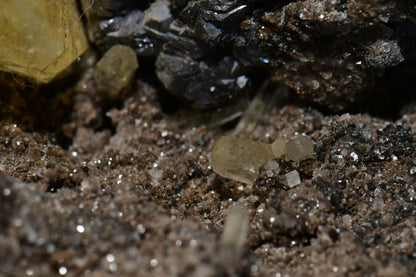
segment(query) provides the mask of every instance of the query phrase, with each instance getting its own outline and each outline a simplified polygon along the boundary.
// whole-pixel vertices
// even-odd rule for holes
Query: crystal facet
[[[279,159],[284,157],[292,161],[296,162],[313,157],[313,142],[309,137],[303,136],[297,136],[290,140],[284,139],[277,139],[271,144],[267,144],[237,137],[226,136],[220,138],[214,147],[211,158],[212,167],[213,171],[222,176],[227,178],[248,184],[252,184],[258,176],[260,167],[268,163],[265,167],[267,175],[279,174],[280,170],[279,165],[277,161],[269,161],[275,159]],[[300,184],[300,177],[296,170],[287,174],[289,186]]]
[[[12,1],[1,1],[0,16],[0,70],[18,74],[35,80],[42,83],[48,82],[68,66],[88,48],[88,44],[80,18],[75,0],[59,1],[40,0],[36,1],[28,0],[14,0]]]
[[[211,157],[213,171],[224,177],[242,182],[248,184],[252,184],[257,177],[259,172],[259,168],[269,160],[273,159],[274,156],[271,150],[271,145],[242,138],[228,136],[224,136],[219,139],[214,148]]]
[[[291,160],[297,162],[312,157],[314,152],[313,151],[313,142],[309,137],[303,136],[299,136],[292,139],[287,143],[285,153],[286,157]]]
[[[127,46],[121,45],[116,45],[109,49],[105,54],[97,63],[94,77],[99,91],[105,92],[109,98],[113,98],[117,96],[118,92],[130,81],[138,67],[138,62],[134,50]]]

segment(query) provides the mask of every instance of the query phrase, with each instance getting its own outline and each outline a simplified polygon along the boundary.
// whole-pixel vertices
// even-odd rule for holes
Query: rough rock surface
[[[402,95],[415,79],[414,6],[411,1],[336,0],[314,1],[228,1],[210,0],[188,1],[81,0],[88,18],[88,33],[94,47],[78,64],[78,74],[65,76],[46,86],[36,87],[9,74],[0,75],[0,276],[352,276],[412,276],[416,270],[416,100]],[[259,176],[251,186],[222,178],[211,170],[211,152],[221,136],[236,136],[270,144],[278,138],[284,141],[303,134],[313,140],[314,155],[305,160],[293,161],[278,155],[259,169]],[[98,92],[94,78],[94,64],[114,44],[129,45],[138,55],[140,67],[135,79],[111,101]],[[162,86],[198,107],[204,108],[240,100],[250,86],[258,93],[237,126],[242,108],[234,113],[222,108],[213,112],[219,119],[212,124],[209,112],[178,112],[177,104],[164,94]],[[259,88],[260,81],[268,77],[279,79],[305,98],[338,111],[368,94],[366,104],[351,107],[350,114],[335,115],[320,107],[312,107],[287,94],[287,88],[272,83]],[[371,113],[373,104],[382,117]],[[228,233],[241,227],[234,238]],[[169,61],[181,61],[177,69]]]
[[[250,135],[251,139],[270,143],[277,138],[290,138],[296,133],[304,133],[314,140],[316,157],[296,163],[278,159],[268,163],[260,171],[260,178],[251,186],[224,179],[213,173],[210,167],[210,154],[216,139],[233,131],[210,130],[202,125],[183,129],[159,108],[153,88],[143,83],[137,83],[136,88],[120,108],[111,108],[107,113],[115,129],[95,129],[79,119],[83,113],[95,111],[90,105],[82,106],[88,94],[76,99],[71,125],[75,128],[71,144],[65,149],[53,142],[46,132],[26,131],[12,122],[2,122],[0,130],[0,168],[1,172],[0,207],[1,274],[7,276],[48,276],[60,274],[70,276],[102,276],[107,274],[146,276],[185,276],[242,275],[246,276],[323,275],[382,275],[409,276],[416,270],[415,227],[416,199],[415,187],[416,177],[416,114],[414,105],[410,105],[397,121],[382,120],[366,115],[325,116],[315,109],[287,106],[269,115],[260,132]],[[228,211],[236,202],[247,209],[250,219],[247,243],[239,261],[225,268],[218,259],[220,237]],[[292,188],[286,185],[284,175],[294,170],[298,172],[302,182]]]
[[[121,8],[115,10],[113,0],[108,6],[97,4],[91,6],[90,2],[85,0],[89,19],[92,41],[104,51],[117,43],[129,44],[139,56],[156,57],[155,71],[164,87],[173,94],[188,101],[196,108],[211,108],[221,105],[244,94],[250,87],[251,82],[266,75],[273,77],[295,90],[298,95],[304,99],[328,107],[334,111],[341,111],[363,100],[370,94],[378,90],[378,82],[387,77],[391,83],[400,82],[400,76],[409,74],[414,76],[415,48],[415,20],[416,10],[410,0],[396,1],[392,0],[376,1],[371,0],[359,1],[324,0],[288,1],[257,0],[245,1],[189,0],[155,1],[149,6],[143,7],[138,4],[128,13]],[[131,1],[124,1],[129,8]],[[107,10],[108,14],[102,15]]]

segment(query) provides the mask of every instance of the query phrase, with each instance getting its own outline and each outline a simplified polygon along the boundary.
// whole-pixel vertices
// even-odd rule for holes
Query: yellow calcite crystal
[[[253,184],[259,173],[259,168],[269,160],[274,158],[271,148],[271,145],[264,143],[248,139],[228,136],[225,136],[220,138],[214,147],[211,157],[211,162],[214,172],[224,177],[248,184]]]
[[[94,76],[98,90],[106,94],[110,98],[116,98],[119,92],[132,78],[139,65],[135,51],[130,47],[122,45],[116,45],[109,49],[105,54],[97,63],[95,69]]]
[[[313,157],[314,153],[313,145],[313,141],[308,137],[304,136],[299,136],[290,140],[286,145],[285,154],[287,158],[293,161],[298,162],[305,159]]]
[[[0,70],[18,74],[37,81],[41,83],[47,83],[68,66],[88,48],[88,44],[77,8],[75,0],[63,0],[59,1],[43,0],[0,0]]]
[[[255,181],[259,173],[259,168],[272,159],[280,159],[284,157],[292,161],[297,162],[314,157],[313,142],[309,137],[303,136],[296,136],[290,140],[284,139],[276,139],[272,144],[268,144],[248,139],[228,136],[224,136],[218,140],[213,149],[211,157],[211,163],[213,171],[223,177],[251,185]],[[300,183],[299,173],[295,170],[286,174],[287,181],[290,187],[294,186]],[[277,161],[273,167],[278,167]]]
[[[272,147],[272,151],[276,158],[280,158],[284,155],[286,150],[286,146],[289,141],[290,140],[277,138],[272,144],[271,147]]]

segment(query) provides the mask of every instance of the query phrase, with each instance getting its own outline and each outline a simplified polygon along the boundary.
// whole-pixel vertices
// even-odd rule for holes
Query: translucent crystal
[[[153,28],[157,29],[160,31],[167,31],[169,28],[169,26],[173,19],[169,9],[169,2],[164,0],[158,0],[153,3],[145,12],[145,18],[144,20],[146,25]]]
[[[274,159],[279,159],[283,157],[296,162],[313,157],[313,141],[309,138],[305,136],[299,136],[290,140],[282,139],[278,139],[272,144],[267,144],[237,137],[226,136],[219,139],[213,150],[211,159],[213,171],[224,177],[248,184],[252,184],[257,177],[261,166],[265,165],[266,174],[269,178],[280,173],[280,168],[277,161],[270,161]],[[298,171],[291,171],[286,176],[289,186],[296,185],[301,182]]]
[[[232,265],[238,261],[240,257],[243,252],[248,232],[249,222],[249,218],[247,210],[242,206],[236,205],[230,209],[224,228],[224,230],[220,240],[220,244],[219,253],[220,261],[225,264]]]
[[[272,177],[274,175],[278,175],[280,172],[280,167],[279,163],[275,160],[269,160],[264,166],[264,167],[266,171],[266,175],[268,175],[268,177]],[[267,172],[271,172],[271,174],[269,173]]]
[[[138,67],[137,57],[133,49],[127,46],[121,45],[116,45],[109,49],[105,54],[97,63],[94,77],[99,91],[105,92],[111,98],[116,97],[119,91],[130,81]]]
[[[313,141],[308,137],[304,136],[300,136],[292,139],[288,142],[286,146],[285,153],[286,157],[291,160],[296,162],[309,158],[313,157]]]
[[[277,138],[271,145],[273,153],[276,158],[280,158],[281,157],[285,154],[286,148],[286,146],[289,141],[290,140],[285,139],[281,139]]]
[[[14,0],[12,1],[1,1],[0,16],[0,70],[15,73],[45,83],[52,79],[69,65],[87,49],[88,45],[75,0],[60,1],[40,0],[35,1],[29,0]]]
[[[216,173],[224,177],[248,184],[252,184],[257,177],[259,172],[259,168],[269,160],[274,158],[273,152],[271,150],[271,145],[242,138],[227,136],[225,136],[220,138],[214,147],[211,157],[212,167]]]
[[[291,188],[301,183],[300,175],[299,174],[297,170],[292,170],[294,171],[291,171],[286,174],[285,174],[287,185]]]

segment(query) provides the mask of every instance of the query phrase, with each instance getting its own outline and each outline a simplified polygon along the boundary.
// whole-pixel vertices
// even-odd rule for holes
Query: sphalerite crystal
[[[296,136],[290,140],[284,139],[277,139],[272,144],[268,144],[237,137],[225,136],[220,138],[214,147],[211,157],[211,162],[213,171],[223,177],[227,178],[248,184],[253,184],[259,173],[259,168],[271,160],[285,157],[288,159],[296,162],[313,157],[313,142],[309,137],[303,136]],[[301,181],[297,181],[296,177],[293,173],[289,177],[296,180],[288,183],[295,185]]]
[[[90,40],[100,52],[104,52],[116,44],[125,44],[133,48],[139,57],[153,57],[155,73],[166,90],[199,109],[208,109],[232,102],[241,97],[245,97],[250,88],[255,85],[261,75],[272,78],[292,88],[300,97],[337,111],[343,110],[366,97],[373,88],[379,94],[377,87],[386,72],[393,70],[396,76],[414,74],[415,54],[415,11],[413,1],[335,0],[276,1],[272,0],[236,0],[232,1],[216,0],[157,0],[145,1],[123,0],[81,0],[88,21]]]
[[[48,82],[69,65],[85,51],[88,47],[87,41],[77,8],[75,0],[58,1],[40,0],[35,1],[29,0],[15,0],[11,1],[1,1],[0,16],[0,70],[18,74],[35,80],[42,83]]]

